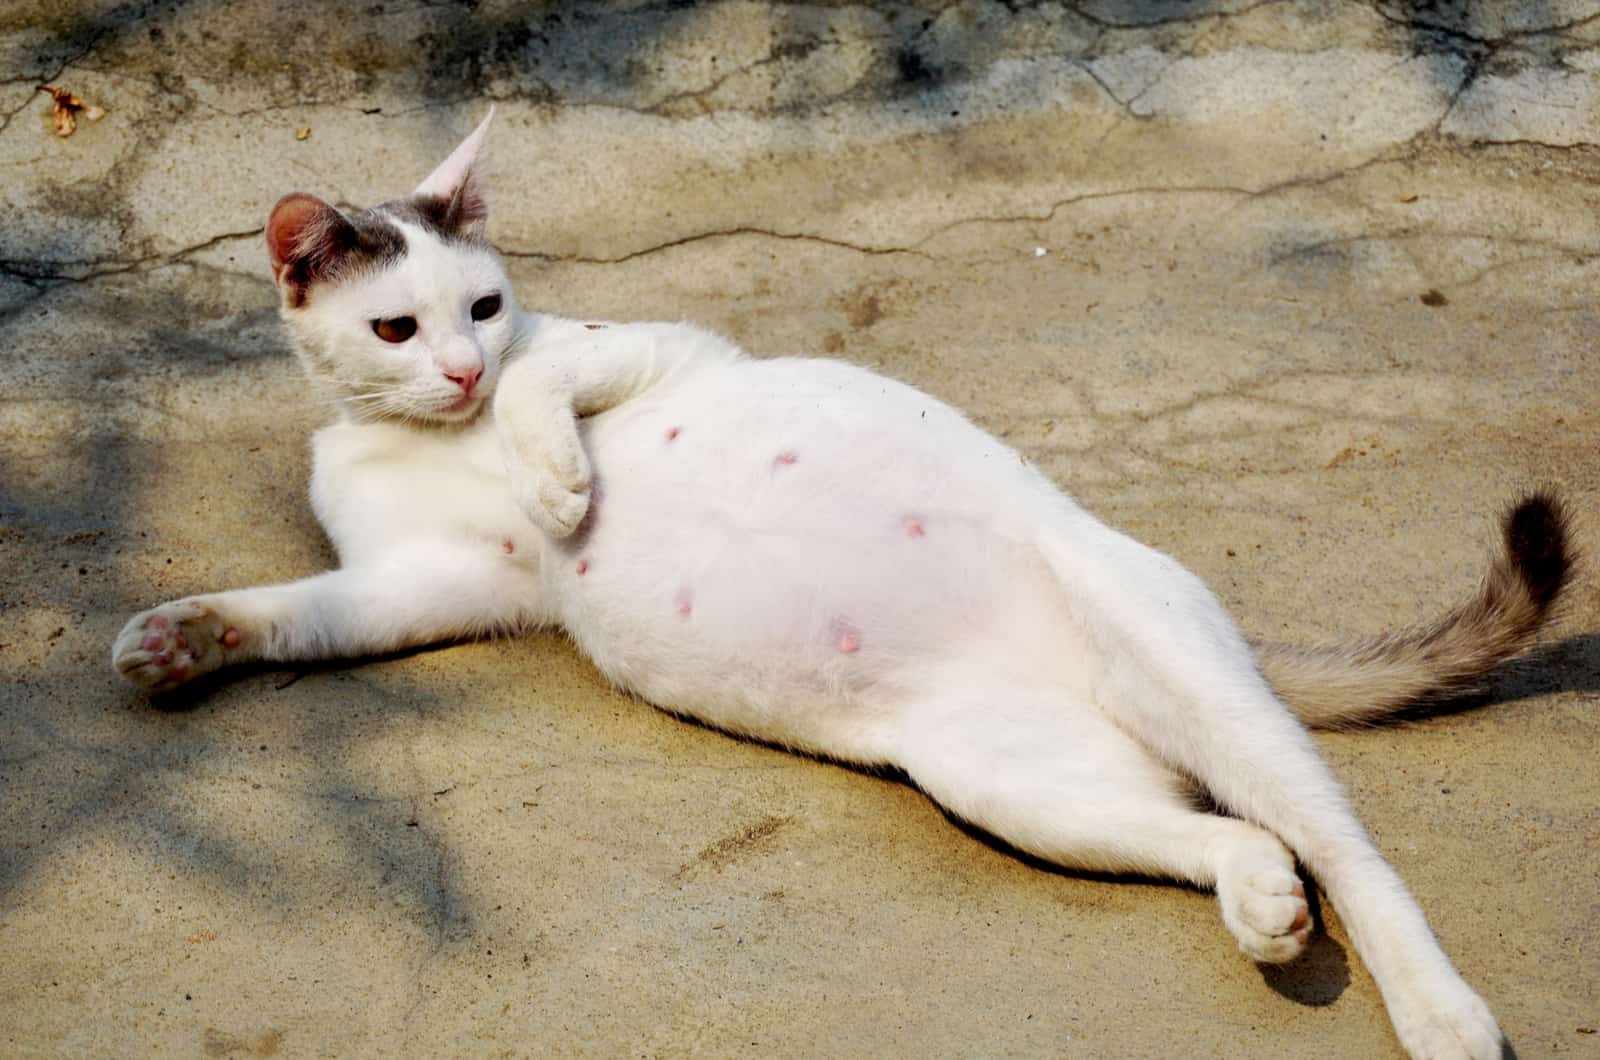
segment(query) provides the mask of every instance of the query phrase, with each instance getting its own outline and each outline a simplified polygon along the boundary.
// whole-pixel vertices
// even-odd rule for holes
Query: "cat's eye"
[[[417,329],[417,320],[411,316],[398,317],[373,320],[372,325],[374,333],[380,338],[389,343],[402,343],[412,337]]]
[[[499,313],[502,303],[502,299],[500,293],[494,293],[477,299],[471,306],[471,316],[474,321],[484,321]]]

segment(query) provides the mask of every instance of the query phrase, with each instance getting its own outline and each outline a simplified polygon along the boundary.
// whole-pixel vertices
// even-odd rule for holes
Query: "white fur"
[[[896,765],[949,810],[1024,850],[1070,867],[1169,876],[1217,889],[1225,923],[1251,958],[1283,962],[1301,953],[1309,928],[1295,857],[1319,879],[1381,989],[1401,1041],[1413,1057],[1498,1059],[1502,1041],[1492,1015],[1450,966],[1404,886],[1375,850],[1307,734],[1261,680],[1245,642],[1207,587],[1171,559],[1103,526],[997,440],[933,397],[855,366],[828,360],[752,360],[727,342],[685,324],[589,325],[520,313],[492,253],[406,229],[410,251],[400,268],[317,295],[292,321],[302,342],[336,352],[350,377],[344,420],[316,434],[312,504],[339,552],[341,569],[296,583],[189,598],[134,617],[113,652],[117,668],[145,687],[164,688],[231,661],[342,657],[541,624],[562,625],[613,683],[727,730],[857,763]],[[494,407],[448,413],[433,395],[450,356],[481,356]],[[372,316],[416,314],[429,341],[405,361],[361,330]],[[475,326],[463,309],[490,287],[505,293],[504,320]],[[395,395],[389,417],[373,423],[361,379]],[[1234,818],[1194,809],[1184,779],[1197,779]]]

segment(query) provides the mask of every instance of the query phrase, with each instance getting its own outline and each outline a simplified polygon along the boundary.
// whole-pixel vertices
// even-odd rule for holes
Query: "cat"
[[[265,236],[283,315],[309,378],[336,398],[341,419],[316,433],[311,499],[342,566],[297,582],[184,598],[134,616],[114,643],[113,666],[139,687],[160,693],[234,663],[352,657],[434,642],[562,626],[614,685],[724,730],[847,763],[896,767],[951,813],[1029,853],[1070,868],[1170,877],[1215,890],[1226,926],[1253,960],[1289,962],[1304,950],[1312,926],[1297,862],[1319,881],[1381,989],[1401,1045],[1415,1058],[1500,1058],[1503,1039],[1491,1012],[1454,970],[1404,886],[1364,832],[1306,728],[1361,725],[1471,686],[1493,665],[1528,646],[1570,577],[1564,507],[1552,493],[1533,494],[1505,515],[1503,545],[1477,595],[1433,624],[1342,649],[1250,646],[1203,583],[1175,561],[1098,522],[1006,446],[930,395],[840,360],[749,357],[732,343],[687,324],[588,323],[523,312],[485,235],[485,120],[409,197],[348,214],[308,194],[287,195],[272,210]],[[1222,811],[1199,808],[1196,786]]]

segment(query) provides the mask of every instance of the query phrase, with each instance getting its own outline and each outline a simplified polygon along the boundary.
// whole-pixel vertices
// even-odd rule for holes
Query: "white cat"
[[[485,209],[478,171],[487,120],[408,198],[347,216],[309,195],[289,195],[274,208],[266,234],[284,313],[310,377],[338,397],[343,417],[316,435],[312,504],[341,556],[341,568],[294,583],[185,598],[134,617],[114,645],[113,665],[138,686],[162,692],[232,662],[346,657],[551,624],[566,628],[609,680],[662,706],[734,732],[852,763],[898,766],[945,808],[1020,849],[1069,867],[1170,877],[1217,890],[1224,922],[1252,959],[1287,962],[1304,949],[1311,926],[1295,859],[1319,880],[1382,991],[1402,1045],[1415,1057],[1499,1059],[1502,1038],[1490,1011],[1454,971],[1400,880],[1374,848],[1304,728],[1373,721],[1429,696],[1457,691],[1530,641],[1568,577],[1561,505],[1535,495],[1506,516],[1506,547],[1475,598],[1434,625],[1342,650],[1250,648],[1205,585],[1174,561],[1100,524],[1006,447],[934,397],[845,363],[806,359],[752,360],[728,342],[684,324],[582,324],[520,311],[496,253],[481,238]],[[1231,816],[1196,808],[1195,781]]]

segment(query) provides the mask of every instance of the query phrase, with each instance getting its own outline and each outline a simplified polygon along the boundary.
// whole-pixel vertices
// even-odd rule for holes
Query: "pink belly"
[[[702,674],[709,688],[729,681],[803,683],[843,695],[989,639],[1017,647],[1019,638],[1049,642],[1041,623],[1059,628],[1057,593],[1032,547],[1011,530],[1018,518],[1003,502],[1018,489],[1014,454],[921,394],[900,387],[886,414],[878,394],[829,404],[806,392],[708,394],[637,405],[590,422],[587,439],[599,489],[588,524],[557,553],[555,577],[565,579],[566,625],[612,678],[660,699],[665,692],[640,686],[663,670]],[[907,394],[946,418],[927,430],[922,410],[900,408]]]

